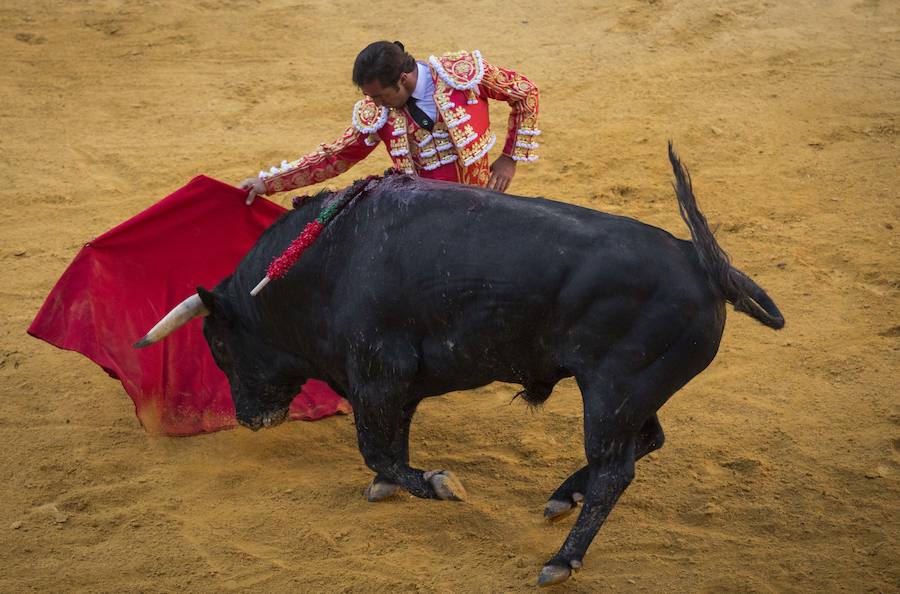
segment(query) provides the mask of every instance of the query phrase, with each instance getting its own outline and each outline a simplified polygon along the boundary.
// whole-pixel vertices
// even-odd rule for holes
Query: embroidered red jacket
[[[487,99],[506,101],[511,107],[503,153],[518,161],[537,161],[536,144],[539,91],[531,81],[518,73],[489,64],[476,49],[471,53],[463,51],[430,57],[429,64],[435,87],[434,98],[439,114],[432,132],[419,128],[405,110],[377,106],[368,96],[357,102],[353,109],[352,124],[336,142],[321,145],[317,151],[259,174],[265,185],[267,194],[294,189],[320,182],[343,173],[370,154],[383,141],[397,170],[423,176],[485,186],[490,177],[487,154],[496,141],[496,135],[491,132]]]

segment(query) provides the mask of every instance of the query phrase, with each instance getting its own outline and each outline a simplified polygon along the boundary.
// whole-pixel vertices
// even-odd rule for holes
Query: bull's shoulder
[[[354,106],[352,114],[352,121],[355,128],[364,134],[370,134],[378,132],[385,124],[388,118],[388,109],[382,106],[378,106],[371,98],[366,97],[357,102]]]
[[[482,82],[484,74],[484,67],[482,57],[478,49],[471,52],[465,51],[448,52],[439,56],[431,56],[428,61],[442,80],[451,87],[458,90],[467,90],[472,89]]]

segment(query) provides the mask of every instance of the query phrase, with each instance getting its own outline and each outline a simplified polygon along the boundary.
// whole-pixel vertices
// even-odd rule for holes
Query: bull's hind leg
[[[584,402],[585,451],[588,462],[586,474],[581,471],[575,473],[573,483],[580,480],[579,473],[587,475],[582,510],[565,542],[557,554],[546,563],[539,576],[539,585],[549,585],[566,580],[574,569],[579,569],[589,545],[621,495],[633,479],[636,456],[637,427],[626,408],[620,405],[610,410],[610,405],[618,399],[609,397],[615,392],[608,381],[600,380],[587,382],[578,377]]]
[[[544,517],[549,521],[555,521],[569,515],[584,498],[589,478],[589,466],[584,466],[566,479],[548,500],[544,510]],[[643,425],[637,439],[635,447],[635,460],[638,460],[647,454],[662,447],[664,440],[664,434],[656,414],[653,414]]]
[[[663,429],[656,414],[654,414],[644,423],[639,434],[636,447],[636,460],[639,460],[648,454],[661,448],[665,441],[665,437]]]
[[[572,569],[581,567],[583,557],[597,532],[632,479],[637,457],[661,446],[664,438],[661,429],[655,431],[655,424],[647,425],[646,421],[678,390],[711,362],[719,345],[724,319],[721,307],[694,317],[689,326],[662,352],[649,361],[639,361],[635,365],[634,354],[651,342],[650,337],[658,338],[660,325],[656,319],[648,318],[644,328],[636,327],[631,342],[620,344],[619,355],[613,354],[607,356],[602,369],[590,370],[575,374],[582,393],[584,407],[585,445],[588,464],[588,475],[582,509],[562,548],[542,569],[538,584],[547,585],[567,579]]]

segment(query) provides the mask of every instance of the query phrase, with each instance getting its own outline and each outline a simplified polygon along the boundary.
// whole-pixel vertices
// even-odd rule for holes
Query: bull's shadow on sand
[[[586,465],[572,473],[550,496],[544,514],[550,520],[560,519],[581,505],[581,512],[560,550],[542,567],[538,584],[561,583],[580,567],[589,544],[634,476],[636,460],[661,447],[665,437],[656,412],[677,391],[708,366],[717,353],[724,326],[726,301],[770,328],[781,329],[785,319],[765,291],[735,267],[717,243],[693,195],[691,179],[669,144],[677,202],[693,241],[680,240],[665,231],[634,220],[546,199],[512,197],[483,189],[398,175],[361,181],[338,193],[322,193],[301,203],[266,232],[229,277],[210,291],[202,289],[171,312],[138,343],[142,347],[157,342],[195,316],[205,316],[204,333],[217,364],[228,376],[239,423],[255,430],[284,421],[292,398],[308,378],[321,378],[352,403],[360,450],[375,478],[365,493],[374,502],[403,490],[422,498],[461,500],[467,495],[454,473],[444,470],[425,471],[409,466],[408,439],[412,417],[422,399],[500,381],[522,385],[521,397],[533,405],[544,402],[561,379],[574,376],[583,397]],[[288,274],[252,298],[250,291],[266,273],[267,268],[317,215],[336,200],[348,203]]]

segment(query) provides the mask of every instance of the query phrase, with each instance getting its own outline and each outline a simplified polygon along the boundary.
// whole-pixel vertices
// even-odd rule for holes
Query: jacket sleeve
[[[529,79],[513,71],[492,65],[483,60],[484,73],[479,89],[487,98],[506,101],[511,108],[508,124],[508,134],[502,153],[518,161],[530,162],[539,159],[535,151],[538,147],[536,137],[541,133],[537,126],[539,103],[539,90]]]
[[[316,151],[291,162],[283,161],[280,167],[272,167],[269,172],[261,171],[259,177],[264,182],[267,194],[286,191],[318,183],[341,174],[370,154],[380,140],[376,134],[364,134],[351,125],[345,131],[341,137],[333,143],[320,145]]]

